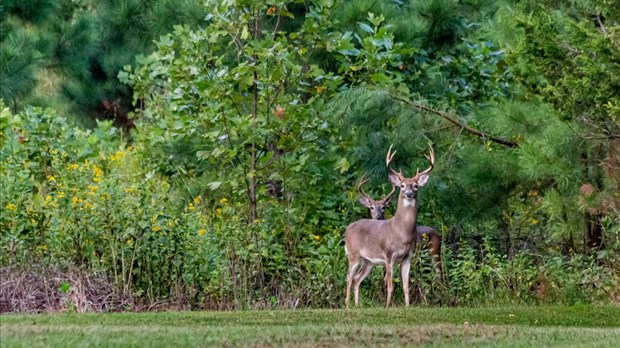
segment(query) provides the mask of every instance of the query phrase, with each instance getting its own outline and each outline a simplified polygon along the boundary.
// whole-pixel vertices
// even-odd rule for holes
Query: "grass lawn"
[[[107,347],[117,346],[172,347],[253,346],[320,347],[358,346],[383,347],[420,345],[450,347],[620,347],[620,307],[580,306],[565,307],[555,306],[527,307],[509,307],[457,308],[396,308],[392,309],[372,308],[345,310],[288,310],[266,311],[126,313],[86,314],[0,315],[0,347]]]

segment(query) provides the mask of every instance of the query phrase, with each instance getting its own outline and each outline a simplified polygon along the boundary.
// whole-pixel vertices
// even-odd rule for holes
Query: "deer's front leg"
[[[386,262],[385,268],[386,272],[387,292],[387,299],[386,308],[389,308],[390,304],[393,287],[393,263],[391,259],[391,257],[390,256]]]
[[[401,264],[401,278],[403,285],[403,290],[405,302],[405,305],[408,306],[409,304],[409,283],[410,269],[410,265],[411,261],[409,257],[405,259],[404,259]]]

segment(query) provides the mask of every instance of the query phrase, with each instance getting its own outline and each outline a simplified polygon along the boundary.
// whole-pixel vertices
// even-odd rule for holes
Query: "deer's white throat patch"
[[[416,206],[414,205],[416,205],[416,200],[414,199],[404,199],[404,207]]]

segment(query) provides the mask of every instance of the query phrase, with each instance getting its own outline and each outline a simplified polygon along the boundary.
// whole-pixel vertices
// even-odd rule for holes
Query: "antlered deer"
[[[345,250],[347,254],[349,266],[347,280],[345,307],[349,307],[351,285],[354,289],[355,305],[359,305],[359,285],[376,264],[384,265],[386,270],[387,298],[386,307],[389,307],[393,288],[393,266],[395,262],[401,265],[401,275],[406,305],[409,305],[409,277],[411,254],[416,245],[417,239],[416,225],[417,221],[417,190],[427,183],[434,164],[434,149],[430,146],[430,153],[427,158],[431,166],[422,172],[416,171],[416,176],[409,178],[405,178],[402,173],[392,169],[390,165],[395,154],[390,146],[386,158],[386,165],[389,171],[389,181],[401,190],[398,196],[397,210],[392,218],[385,220],[364,219],[353,222],[347,228],[345,234]],[[361,268],[358,274],[357,271],[361,263]]]
[[[385,208],[390,204],[396,189],[393,185],[391,192],[377,201],[364,192],[363,185],[367,183],[369,179],[364,174],[360,180],[357,187],[360,194],[359,202],[368,208],[371,214],[372,219],[383,220],[385,216]],[[433,227],[429,226],[416,226],[417,238],[417,243],[424,243],[426,241],[430,242],[429,252],[436,273],[441,278],[442,273],[440,256],[441,246],[441,237]]]

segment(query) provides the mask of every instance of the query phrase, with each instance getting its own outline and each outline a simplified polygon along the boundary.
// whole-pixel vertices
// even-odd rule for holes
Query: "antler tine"
[[[386,166],[387,168],[392,174],[397,175],[400,177],[402,177],[402,170],[401,172],[397,172],[393,169],[391,167],[391,163],[396,152],[395,150],[393,153],[391,152],[393,145],[393,143],[388,150],[388,152],[386,156]]]
[[[359,193],[364,197],[369,198],[369,197],[363,190],[362,186],[369,180],[367,177],[367,173],[364,173],[360,179],[360,180],[357,186]]]
[[[388,195],[381,199],[384,205],[385,204],[391,200],[393,196],[396,191],[396,186],[392,185],[392,189],[391,191]]]
[[[416,171],[416,175],[423,174],[428,174],[434,167],[434,163],[435,159],[434,154],[434,150],[431,143],[429,143],[430,151],[429,155],[427,155],[425,156],[428,161],[429,161],[430,165],[427,169],[420,173],[419,174],[417,169]]]

